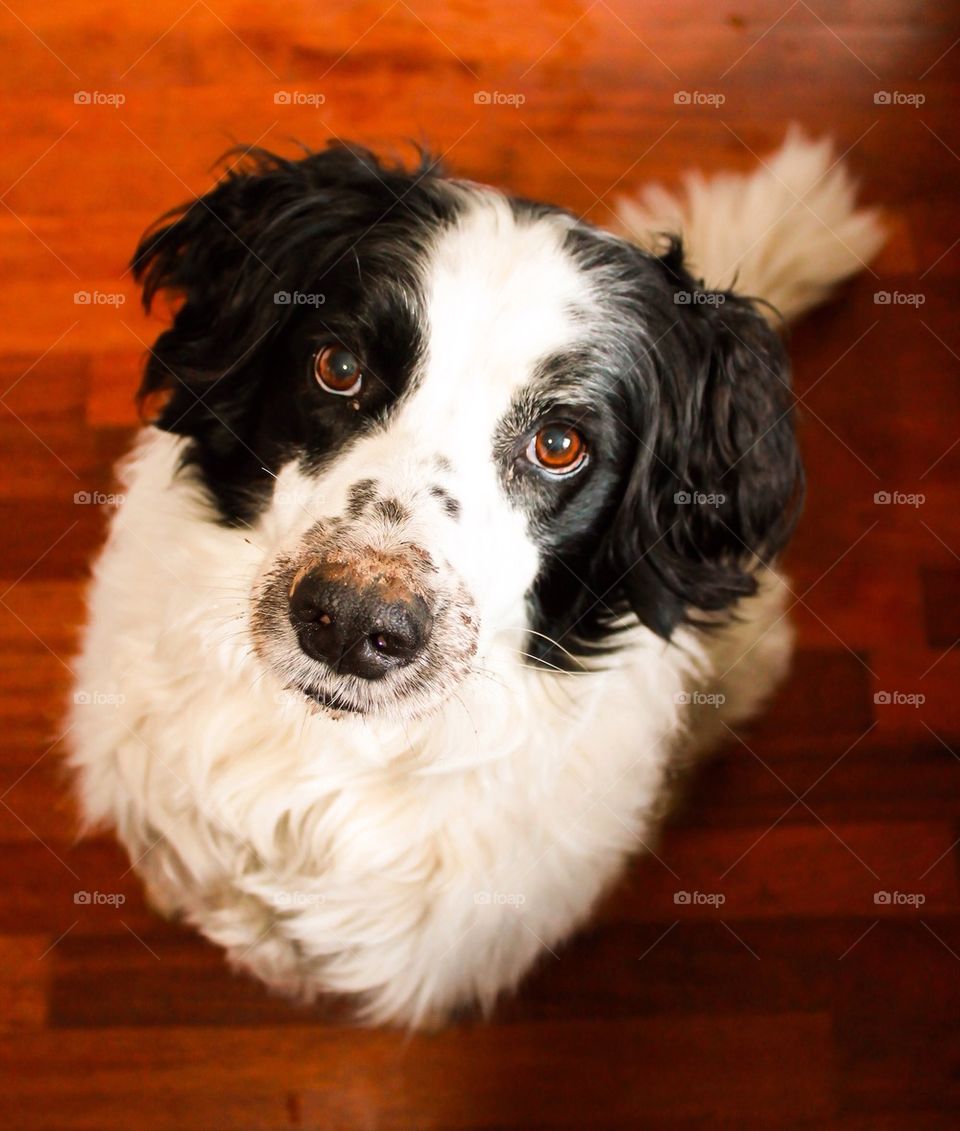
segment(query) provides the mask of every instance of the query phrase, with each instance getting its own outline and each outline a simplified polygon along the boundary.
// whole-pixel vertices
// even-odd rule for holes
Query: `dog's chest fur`
[[[711,289],[731,277],[794,317],[867,258],[883,237],[825,147],[790,139],[771,170],[693,190],[679,213],[702,279],[692,275],[679,240],[650,241],[676,224],[634,213],[634,241],[607,234],[563,211],[446,178],[428,164],[414,173],[383,165],[366,151],[340,145],[295,161],[259,152],[145,238],[133,263],[147,303],[162,290],[182,300],[147,361],[140,401],[159,406],[123,471],[125,497],[95,571],[71,714],[72,760],[87,821],[115,827],[158,908],[186,919],[271,987],[307,999],[330,991],[352,996],[367,1020],[423,1026],[477,1002],[486,1007],[580,925],[632,853],[650,847],[680,770],[758,709],[785,672],[791,646],[782,581],[771,566],[791,532],[803,490],[785,351],[759,305],[735,291]],[[818,212],[796,209],[787,195],[816,198]]]
[[[490,1005],[498,992],[517,981],[542,946],[555,947],[586,915],[626,858],[647,840],[663,802],[665,765],[678,748],[708,741],[719,719],[677,703],[738,642],[718,636],[712,657],[691,640],[668,645],[643,630],[610,671],[570,677],[528,667],[504,650],[439,713],[417,722],[389,724],[303,712],[302,704],[253,661],[246,642],[244,568],[255,571],[259,556],[251,534],[212,526],[191,486],[170,487],[176,443],[156,434],[144,440],[127,470],[128,497],[97,570],[91,624],[77,682],[112,703],[101,710],[75,709],[87,813],[113,821],[160,908],[184,916],[273,986],[310,998],[321,988],[360,994],[371,1017],[416,1022],[473,997]],[[728,709],[729,716],[750,710],[786,661],[787,636],[784,630],[767,634],[750,668],[767,674]],[[780,604],[779,590],[770,587],[761,617],[741,623],[736,633],[758,636]]]

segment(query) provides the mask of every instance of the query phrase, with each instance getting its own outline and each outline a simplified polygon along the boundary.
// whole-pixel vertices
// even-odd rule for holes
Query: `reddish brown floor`
[[[342,4],[167,0],[144,4],[0,3],[0,80],[5,127],[0,155],[0,533],[0,727],[0,1088],[5,1126],[18,1129],[501,1128],[945,1128],[960,1125],[959,652],[958,412],[957,27],[934,0],[770,0],[734,7],[675,0],[487,4],[428,0]],[[873,268],[794,332],[793,351],[810,485],[807,512],[789,560],[800,646],[794,679],[766,718],[702,775],[655,857],[639,860],[594,927],[544,967],[491,1024],[468,1024],[427,1038],[358,1030],[292,1009],[228,974],[211,947],[149,915],[121,852],[107,839],[77,843],[60,773],[61,716],[87,561],[103,535],[103,515],[80,494],[109,489],[109,465],[131,434],[131,394],[144,348],[157,329],[139,314],[124,259],[151,218],[207,183],[211,161],[234,140],[289,148],[293,136],[316,145],[334,133],[383,146],[407,137],[429,140],[459,174],[561,202],[604,223],[613,191],[676,176],[689,165],[745,167],[776,143],[789,120],[835,136],[872,200],[887,208],[892,240]],[[123,908],[75,905],[78,890],[124,893]],[[723,908],[674,904],[677,890],[723,893]],[[476,91],[524,95],[521,107],[476,104]],[[75,303],[76,291],[123,295],[124,306]],[[678,91],[723,94],[721,106],[676,103]],[[875,504],[877,491],[923,495],[921,505]],[[324,95],[321,106],[274,102],[277,91]],[[877,304],[876,291],[922,296],[923,305]],[[123,106],[76,102],[77,92],[125,96]],[[877,703],[879,692],[925,697],[921,706]],[[924,97],[923,105],[875,102],[876,92]],[[902,893],[914,902],[876,903],[878,892]]]

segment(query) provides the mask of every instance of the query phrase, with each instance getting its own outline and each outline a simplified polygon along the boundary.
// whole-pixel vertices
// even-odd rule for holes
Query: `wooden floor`
[[[0,671],[0,1108],[10,1129],[243,1129],[752,1128],[934,1129],[960,1126],[960,722],[958,444],[958,231],[957,27],[934,0],[761,0],[744,6],[672,0],[522,1],[500,5],[432,0],[259,4],[246,0],[154,0],[149,4],[0,2],[0,92],[4,109],[0,169]],[[790,120],[835,136],[871,200],[886,207],[892,239],[873,269],[795,331],[792,345],[810,485],[808,508],[789,560],[800,646],[794,679],[769,714],[702,775],[654,856],[639,860],[591,930],[545,964],[491,1024],[469,1023],[426,1038],[362,1030],[287,1006],[227,972],[214,949],[149,914],[122,852],[107,839],[79,842],[61,777],[62,712],[88,560],[104,534],[102,509],[84,500],[110,487],[110,464],[129,439],[138,366],[156,328],[141,316],[125,262],[141,230],[160,212],[208,184],[213,159],[233,141],[284,148],[340,135],[381,146],[426,139],[459,174],[565,204],[605,223],[613,196],[655,178],[673,180],[691,164],[745,168],[777,142]],[[80,891],[122,894],[123,905],[76,903]],[[923,500],[876,503],[877,491]]]

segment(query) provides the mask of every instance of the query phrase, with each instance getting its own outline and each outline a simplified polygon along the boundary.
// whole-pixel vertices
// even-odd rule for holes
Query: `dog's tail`
[[[749,174],[688,175],[682,193],[675,195],[658,186],[650,186],[637,201],[619,200],[617,210],[623,235],[644,247],[654,249],[663,232],[682,235],[689,269],[712,289],[730,289],[769,302],[784,318],[792,319],[824,299],[835,285],[864,267],[883,244],[886,236],[877,211],[856,208],[854,184],[844,164],[834,159],[830,140],[810,141],[792,127],[780,149]]]

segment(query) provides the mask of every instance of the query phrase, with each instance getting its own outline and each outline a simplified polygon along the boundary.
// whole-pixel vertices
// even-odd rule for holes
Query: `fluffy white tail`
[[[856,208],[854,184],[844,164],[834,161],[831,141],[824,139],[814,143],[792,128],[780,149],[749,174],[687,175],[682,193],[676,196],[659,186],[648,187],[636,202],[622,199],[616,205],[623,235],[647,248],[656,247],[661,233],[678,233],[683,236],[687,260],[694,274],[715,289],[735,288],[739,293],[767,300],[786,318],[793,318],[824,299],[836,284],[864,267],[886,239],[877,211]]]

